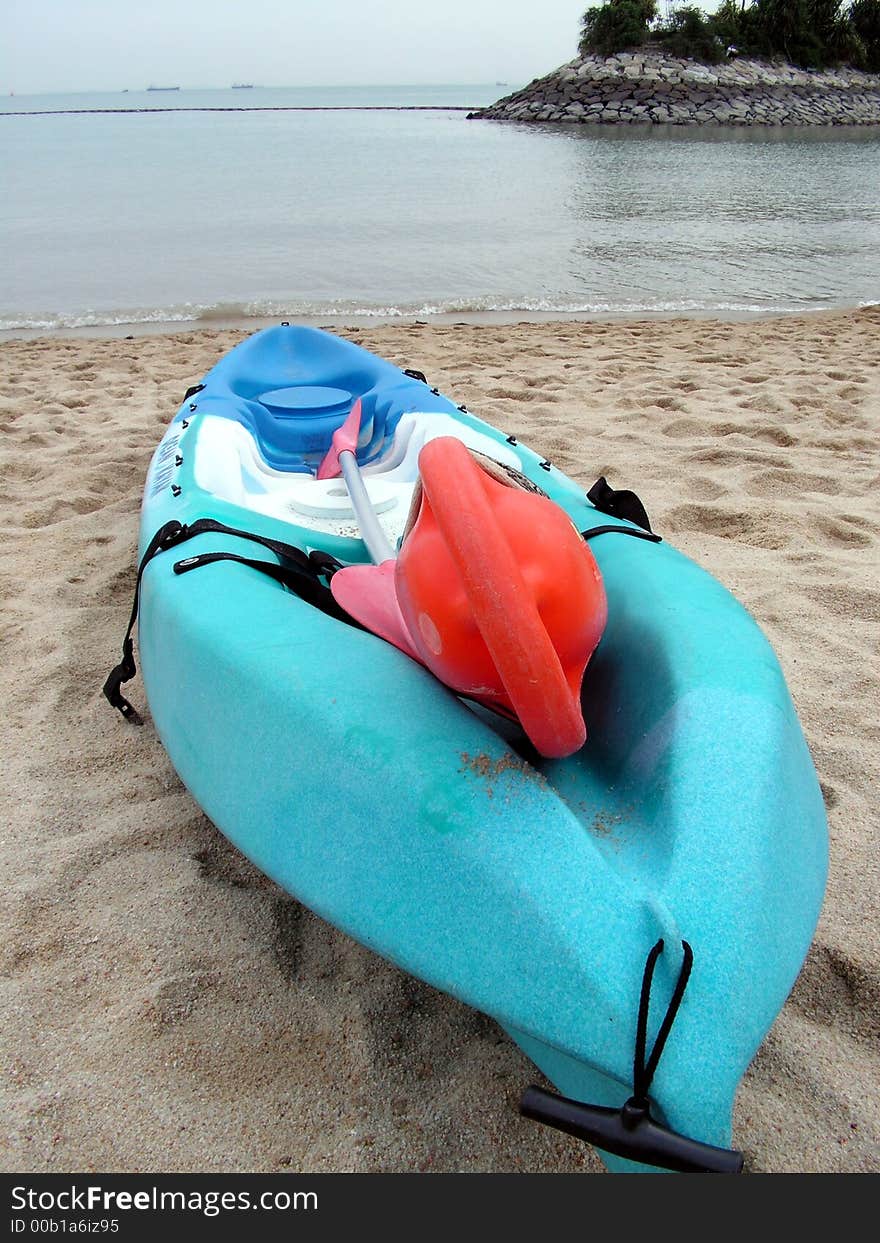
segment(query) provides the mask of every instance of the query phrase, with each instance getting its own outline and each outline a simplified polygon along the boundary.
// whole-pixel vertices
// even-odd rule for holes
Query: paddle
[[[360,528],[363,541],[371,557],[376,564],[394,560],[395,554],[377,518],[361,475],[356,456],[357,444],[361,421],[362,409],[361,398],[354,401],[351,411],[342,425],[334,431],[330,449],[318,468],[316,478],[320,480],[334,478],[341,472]]]
[[[368,552],[377,564],[344,567],[334,575],[330,586],[336,601],[363,625],[424,665],[452,690],[518,719],[538,751],[549,757],[567,756],[582,746],[586,735],[580,702],[580,687],[585,667],[601,635],[606,619],[605,595],[594,559],[565,513],[549,499],[500,481],[482,469],[459,440],[445,436],[425,444],[419,455],[421,498],[416,519],[407,533],[397,561],[373,509],[355,457],[362,403],[358,398],[316,473],[319,479],[334,478],[341,470]]]
[[[356,451],[362,413],[361,399],[357,397],[344,423],[334,432],[330,449],[318,468],[316,479],[321,480],[335,478],[341,472],[367,550],[375,564],[346,566],[332,577],[331,590],[337,602],[373,632],[414,659],[420,660],[399,607],[395,585],[395,553],[378,520],[357,462]]]

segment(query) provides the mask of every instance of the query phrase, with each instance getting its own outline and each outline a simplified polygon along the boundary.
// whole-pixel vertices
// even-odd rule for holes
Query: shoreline
[[[879,300],[850,304],[747,310],[718,308],[598,310],[594,312],[550,310],[453,311],[391,315],[356,314],[292,316],[287,320],[280,316],[217,315],[184,320],[162,320],[74,326],[0,329],[0,345],[17,341],[64,340],[71,339],[102,340],[135,339],[191,333],[231,331],[253,332],[283,322],[333,330],[422,326],[453,326],[461,324],[476,327],[582,323],[587,324],[622,324],[642,322],[713,321],[720,323],[746,323],[777,319],[782,320],[854,313],[880,305]]]

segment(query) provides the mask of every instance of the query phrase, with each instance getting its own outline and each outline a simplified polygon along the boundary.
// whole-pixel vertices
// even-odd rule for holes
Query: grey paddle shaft
[[[372,559],[377,565],[394,558],[396,554],[380,525],[365,486],[354,455],[349,451],[341,451],[338,456],[338,460],[354,511],[359,524],[362,539]]]

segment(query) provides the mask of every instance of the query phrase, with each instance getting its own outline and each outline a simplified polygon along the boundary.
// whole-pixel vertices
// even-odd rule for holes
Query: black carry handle
[[[743,1166],[743,1155],[739,1152],[702,1143],[670,1130],[652,1119],[646,1107],[631,1099],[620,1109],[589,1105],[531,1086],[523,1094],[519,1110],[525,1117],[546,1124],[618,1156],[672,1171],[687,1173],[741,1173]]]
[[[647,1029],[651,990],[656,963],[665,948],[661,938],[651,949],[647,957],[641,987],[633,1064],[633,1093],[620,1109],[588,1104],[558,1095],[533,1086],[526,1090],[520,1104],[521,1114],[593,1144],[612,1154],[672,1171],[692,1173],[740,1173],[743,1167],[743,1155],[737,1151],[718,1148],[684,1136],[665,1127],[651,1116],[648,1092],[690,978],[694,957],[688,941],[682,941],[682,963],[673,993],[649,1056],[647,1052]]]

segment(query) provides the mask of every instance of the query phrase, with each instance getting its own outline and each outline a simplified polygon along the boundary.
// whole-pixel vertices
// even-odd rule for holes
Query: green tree
[[[712,19],[696,7],[687,5],[672,11],[666,21],[662,22],[654,33],[658,41],[674,56],[688,57],[708,63],[716,63],[723,58],[727,44],[717,33]]]
[[[853,0],[849,15],[852,32],[861,45],[863,64],[868,71],[874,73],[880,72],[880,0]]]
[[[603,7],[587,9],[582,18],[582,31],[579,47],[581,56],[595,51],[604,57],[622,50],[639,46],[646,40],[650,23],[657,17],[656,0],[610,0]]]
[[[757,36],[756,43],[772,54],[781,55],[795,64],[807,67],[819,67],[851,58],[857,51],[848,17],[842,13],[842,0],[755,0],[752,27]]]
[[[728,46],[734,45],[741,54],[769,59],[781,57],[796,65],[812,68],[847,62],[880,73],[880,0],[853,0],[845,7],[846,0],[724,0],[717,12],[709,16],[690,3],[674,9],[664,21],[658,22],[656,0],[610,0],[602,6],[588,9],[583,16],[579,50],[582,55],[593,52],[605,55],[644,44],[651,37],[675,55],[711,62],[719,60]]]

